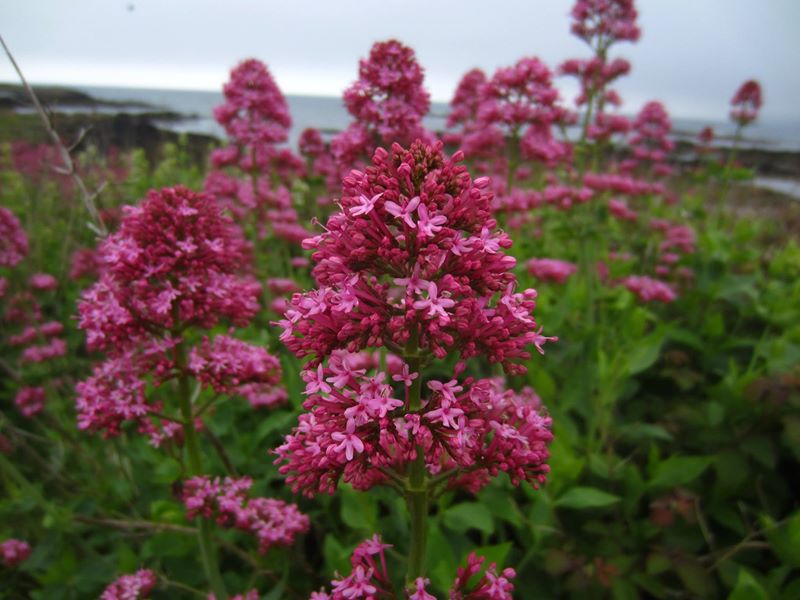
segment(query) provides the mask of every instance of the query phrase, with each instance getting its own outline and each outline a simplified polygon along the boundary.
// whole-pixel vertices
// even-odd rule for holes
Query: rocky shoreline
[[[79,91],[59,86],[34,86],[34,91],[47,112],[53,126],[68,146],[80,139],[79,146],[93,146],[104,152],[112,147],[125,150],[136,148],[143,149],[151,161],[157,160],[164,143],[175,143],[185,138],[187,150],[192,158],[200,162],[204,161],[209,149],[219,144],[221,140],[209,135],[194,133],[178,133],[158,125],[162,123],[179,123],[193,116],[165,110],[147,103],[130,101],[120,102],[101,100]],[[0,84],[0,143],[21,140],[36,143],[47,141],[47,137],[38,115],[33,112],[33,105],[21,85]]]
[[[185,137],[189,153],[199,161],[203,160],[209,149],[222,141],[211,135],[196,133],[178,133],[164,127],[163,123],[180,123],[197,116],[168,111],[144,102],[99,100],[83,92],[60,86],[33,86],[40,101],[46,108],[55,127],[67,144],[81,137],[81,144],[93,145],[102,151],[112,146],[123,149],[143,148],[150,158],[156,158],[162,145]],[[46,136],[37,115],[32,113],[32,105],[21,85],[0,84],[0,142],[22,139],[32,142],[45,141]],[[736,159],[742,166],[752,169],[760,176],[783,179],[800,184],[800,152],[751,147],[742,147],[737,151]],[[677,155],[685,157],[690,164],[696,155],[694,141],[685,133],[677,132]],[[727,160],[731,146],[721,145],[713,151],[723,161]]]

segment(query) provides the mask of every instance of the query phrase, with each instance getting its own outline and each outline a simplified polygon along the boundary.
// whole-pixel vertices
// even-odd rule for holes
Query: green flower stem
[[[197,476],[203,474],[202,462],[197,432],[194,425],[194,417],[192,413],[191,394],[188,377],[186,373],[186,354],[184,343],[182,342],[175,347],[175,365],[178,372],[178,396],[183,422],[188,463],[188,471],[190,476]],[[201,517],[198,534],[201,558],[208,582],[217,600],[226,600],[228,596],[221,576],[217,559],[216,550],[212,535],[212,521]]]
[[[407,577],[407,584],[411,584],[416,578],[423,575],[426,551],[427,523],[429,500],[428,480],[422,448],[418,444],[416,458],[409,468],[407,481],[405,489],[405,496],[410,518],[410,538]],[[421,409],[421,359],[419,355],[418,340],[419,332],[415,327],[407,345],[405,359],[409,367],[409,371],[418,373],[417,378],[413,380],[409,393],[409,403],[408,410],[413,412]]]

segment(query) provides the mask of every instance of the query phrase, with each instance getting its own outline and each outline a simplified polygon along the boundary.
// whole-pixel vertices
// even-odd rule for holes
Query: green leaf
[[[434,585],[440,589],[448,589],[453,580],[456,570],[457,564],[453,555],[451,544],[447,537],[441,531],[437,524],[432,524],[428,533],[427,554],[427,560],[428,572]]]
[[[296,413],[292,412],[282,412],[278,413],[272,413],[268,419],[264,419],[256,430],[256,436],[257,441],[261,441],[274,432],[279,431],[287,432],[296,421]]]
[[[765,535],[773,551],[784,563],[796,567],[800,567],[800,511],[796,511],[788,521],[777,528],[773,519],[766,515],[761,518],[761,522],[765,532]]]
[[[638,342],[629,355],[628,360],[628,374],[634,375],[647,369],[653,365],[658,358],[665,337],[662,329],[658,329]]]
[[[676,570],[686,589],[691,593],[691,597],[708,598],[715,597],[716,586],[712,575],[704,568],[698,564],[688,563],[676,565]]]
[[[763,466],[769,469],[774,468],[776,457],[772,444],[769,438],[764,436],[759,436],[745,440],[741,446],[743,450]]]
[[[624,578],[618,577],[613,579],[612,590],[612,598],[615,600],[638,600],[639,596],[633,583]]]
[[[154,472],[154,480],[156,483],[169,484],[180,478],[181,470],[181,465],[176,459],[166,456],[161,459]]]
[[[152,520],[157,522],[174,523],[182,523],[185,518],[185,510],[183,506],[178,504],[174,501],[161,499],[162,500],[155,500],[150,503],[150,515]]]
[[[522,526],[521,512],[512,495],[505,490],[494,487],[486,487],[480,494],[479,501],[488,508],[494,517],[504,520],[516,527]]]
[[[695,349],[700,350],[703,348],[703,343],[701,338],[695,333],[689,330],[677,327],[669,328],[668,335],[669,339],[678,342]]]
[[[341,518],[345,524],[354,529],[372,532],[377,530],[377,518],[378,510],[376,501],[369,493],[357,492],[349,487],[342,487],[341,504]]]
[[[471,528],[477,529],[485,533],[490,534],[494,531],[494,524],[491,513],[484,505],[474,502],[465,502],[448,508],[443,514],[443,520],[446,526],[455,531],[460,532],[464,532]]]
[[[620,501],[620,497],[596,488],[588,487],[574,487],[569,490],[555,502],[556,506],[567,508],[580,509],[599,508],[609,506]]]
[[[701,475],[708,467],[711,463],[712,459],[708,457],[686,456],[673,456],[655,465],[652,478],[650,482],[650,486],[656,488],[671,488],[687,484]]]
[[[667,441],[673,441],[673,436],[665,429],[658,425],[639,422],[620,427],[620,434],[624,439],[632,441],[641,441],[653,439]]]
[[[334,534],[327,534],[323,543],[323,551],[327,567],[330,569],[330,575],[337,571],[341,573],[348,573],[351,569],[349,557],[350,553],[339,542]]]
[[[736,586],[728,597],[728,600],[769,600],[768,594],[757,580],[746,570],[743,568],[739,570]]]
[[[267,594],[262,597],[261,596],[261,600],[279,600],[285,597],[284,594],[285,591],[283,582],[278,581]]]
[[[650,575],[657,575],[669,570],[672,568],[672,561],[664,554],[655,552],[648,555],[646,562],[646,573]]]
[[[554,399],[556,394],[557,388],[555,382],[548,372],[541,368],[530,369],[528,375],[529,382],[545,403]]]

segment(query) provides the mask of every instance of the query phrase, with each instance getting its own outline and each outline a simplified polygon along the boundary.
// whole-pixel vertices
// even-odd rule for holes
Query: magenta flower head
[[[667,160],[674,147],[674,143],[670,137],[671,123],[667,111],[660,102],[651,101],[644,106],[637,116],[633,124],[633,134],[629,141],[632,153],[631,158],[627,159],[621,166],[626,172],[638,167],[651,168],[655,176],[664,176],[670,174],[673,169],[667,164]]]
[[[147,376],[157,386],[172,378],[190,376],[222,393],[233,393],[247,397],[255,404],[264,404],[281,377],[278,361],[262,350],[226,336],[204,341],[191,352],[190,360],[178,358],[179,348],[194,329],[209,329],[224,319],[238,326],[247,325],[259,307],[261,287],[249,273],[249,251],[240,231],[222,211],[221,206],[210,196],[181,187],[154,191],[138,206],[126,206],[120,230],[106,239],[98,249],[104,270],[98,282],[84,292],[78,306],[79,326],[87,332],[88,349],[107,351],[108,359],[96,367],[91,377],[76,386],[79,428],[104,431],[106,435],[117,435],[123,422],[132,421],[157,444],[181,430],[179,424],[168,420],[155,427],[149,416],[163,411],[164,405],[145,396]]]
[[[571,29],[573,33],[596,49],[606,49],[616,42],[621,41],[627,41],[634,42],[638,40],[641,32],[636,23],[638,14],[635,8],[633,0],[577,0],[571,12],[573,20]]]
[[[215,518],[220,525],[238,529],[253,535],[259,540],[259,552],[266,553],[271,547],[291,545],[297,535],[308,530],[310,523],[308,516],[301,514],[296,505],[286,503],[280,500],[263,497],[249,498],[248,493],[253,481],[248,477],[240,478],[211,479],[206,476],[197,476],[184,483],[183,500],[187,510],[187,518],[192,519],[200,516],[207,518]]]
[[[346,576],[339,576],[331,582],[332,591],[329,595],[325,590],[312,593],[309,600],[349,600],[359,598],[385,598],[389,600],[437,600],[426,590],[431,581],[424,577],[416,577],[402,596],[398,595],[393,588],[391,575],[388,571],[385,550],[393,546],[383,542],[377,534],[360,544],[355,548],[351,557],[351,573]],[[517,575],[512,568],[503,569],[499,574],[496,563],[490,564],[487,569],[482,568],[486,559],[473,553],[468,556],[466,566],[458,568],[456,577],[447,596],[452,600],[512,600],[513,585],[510,581]]]
[[[730,115],[731,119],[741,126],[745,126],[756,119],[763,102],[762,97],[762,91],[759,83],[754,80],[748,80],[741,85],[732,99],[731,102],[732,109]]]
[[[577,266],[573,263],[556,259],[548,258],[533,258],[526,262],[526,268],[531,275],[543,281],[550,281],[561,284],[565,283],[569,277],[577,271]]]
[[[320,132],[318,129],[308,128],[301,133],[298,144],[301,154],[309,158],[316,158],[322,155],[326,150],[324,141]]]
[[[0,206],[0,267],[14,267],[25,258],[28,252],[28,238],[17,217],[7,208]]]
[[[483,101],[479,109],[479,119],[483,124],[500,126],[511,130],[529,125],[549,125],[565,115],[563,110],[556,105],[560,95],[552,82],[552,73],[548,67],[536,57],[520,59],[514,66],[498,69],[482,89]]]
[[[448,159],[442,154],[440,141],[431,146],[417,141],[408,150],[396,144],[388,151],[378,148],[366,172],[354,171],[344,180],[341,212],[330,217],[324,233],[304,243],[313,253],[318,289],[292,297],[284,319],[281,339],[298,357],[310,357],[304,378],[308,397],[299,425],[276,452],[290,486],[307,494],[333,491],[341,477],[361,490],[386,481],[388,472],[403,473],[421,448],[429,474],[469,471],[454,483],[474,491],[499,472],[506,471],[513,481],[541,482],[545,475],[550,422],[536,399],[506,393],[490,380],[427,381],[427,398],[418,408],[410,398],[410,388],[419,396],[422,381],[419,366],[454,353],[462,361],[479,355],[513,373],[524,373],[530,348],[556,339],[543,336],[532,315],[537,291],[515,292],[514,259],[503,252],[512,242],[490,216],[491,191],[488,178],[471,179],[458,154]],[[413,367],[402,372],[400,392],[387,382],[384,374],[354,365],[352,354],[368,347],[387,347]]]
[[[359,62],[359,79],[344,92],[344,102],[347,109],[356,120],[349,128],[332,140],[332,149],[341,168],[346,169],[352,168],[377,144],[388,144],[396,141],[407,145],[418,138],[429,137],[421,121],[430,108],[430,96],[423,86],[424,71],[417,61],[414,51],[396,40],[374,43],[368,59]]]
[[[105,268],[100,280],[84,293],[79,305],[80,327],[87,331],[89,349],[105,349],[152,330],[166,331],[193,325],[210,329],[223,317],[238,325],[246,325],[258,309],[259,284],[242,269],[249,264],[249,249],[239,230],[210,196],[180,186],[152,192],[141,205],[125,207],[121,229],[101,243],[100,250]]]
[[[487,81],[485,73],[480,69],[475,68],[469,71],[464,75],[459,83],[453,98],[450,103],[451,111],[447,121],[447,127],[453,127],[460,124],[467,125],[476,121],[479,106],[482,100],[483,87]]]
[[[30,545],[26,542],[18,539],[10,538],[0,543],[0,558],[5,567],[14,568],[29,558],[31,551]]]
[[[291,119],[286,101],[268,69],[262,62],[255,59],[249,59],[242,62],[231,71],[230,80],[224,87],[225,103],[214,109],[214,116],[234,142],[242,145],[255,146],[265,144],[272,144],[286,141],[291,123]]]
[[[525,347],[531,343],[536,326],[531,313],[535,307],[536,290],[515,293],[514,258],[502,252],[512,244],[509,236],[497,229],[490,213],[491,195],[488,178],[471,179],[465,167],[457,163],[464,157],[460,152],[446,160],[440,144],[415,143],[407,150],[395,144],[389,152],[379,147],[365,172],[354,171],[343,180],[342,210],[330,218],[323,234],[305,241],[304,246],[315,250],[313,272],[320,287],[315,291],[294,295],[281,326],[285,329],[281,338],[297,356],[314,356],[309,366],[314,368],[338,348],[354,353],[368,346],[401,349],[409,341],[410,331],[418,328],[420,348],[442,359],[452,350],[465,359],[482,354],[513,374],[526,371],[521,362],[531,357]]]
[[[670,303],[676,299],[677,295],[673,289],[667,284],[659,280],[644,276],[628,276],[621,282],[625,287],[636,295],[642,302],[648,302],[659,301],[663,303]]]
[[[150,597],[151,592],[155,588],[157,581],[156,574],[152,571],[148,569],[142,569],[132,574],[121,576],[107,587],[100,597],[100,600],[142,600]]]

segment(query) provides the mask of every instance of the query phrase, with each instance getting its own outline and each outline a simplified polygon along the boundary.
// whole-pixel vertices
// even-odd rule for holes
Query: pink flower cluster
[[[619,165],[623,171],[631,171],[639,167],[650,167],[654,175],[663,177],[669,175],[673,170],[666,162],[669,154],[674,148],[674,143],[669,137],[671,126],[668,114],[660,102],[648,102],[639,113],[633,124],[634,134],[629,141],[633,156]]]
[[[309,158],[318,158],[326,152],[326,147],[320,131],[314,128],[307,128],[302,132],[298,141],[298,146],[301,154]]]
[[[292,544],[296,536],[307,531],[310,524],[308,517],[302,514],[294,504],[289,504],[277,499],[262,497],[248,498],[247,493],[252,485],[252,480],[246,477],[240,478],[211,479],[205,476],[199,476],[186,481],[184,485],[183,500],[187,510],[187,518],[193,519],[199,516],[206,518],[215,518],[220,525],[234,528],[250,533],[258,539],[260,552],[265,553],[274,546],[287,546]]]
[[[754,80],[748,80],[742,84],[733,97],[731,101],[732,108],[730,114],[731,119],[737,123],[740,127],[746,126],[757,118],[758,114],[763,102],[760,84]]]
[[[20,357],[20,363],[41,363],[62,356],[66,353],[66,342],[58,336],[63,333],[64,327],[59,321],[50,321],[37,325],[28,325],[19,333],[8,338],[10,346],[24,347]]]
[[[329,187],[334,188],[339,185],[339,176],[352,168],[360,166],[376,145],[385,145],[395,142],[409,144],[417,139],[426,139],[430,138],[422,122],[430,107],[430,96],[423,86],[424,71],[417,61],[413,50],[394,39],[376,43],[372,46],[368,59],[359,62],[359,78],[345,92],[343,97],[346,108],[355,120],[350,126],[331,141],[331,151],[340,170],[329,178]]]
[[[4,565],[9,568],[14,568],[29,558],[31,551],[31,547],[27,542],[13,538],[0,542],[0,556]]]
[[[450,105],[451,109],[447,122],[447,127],[451,128],[460,125],[472,125],[476,123],[481,102],[483,89],[487,82],[486,74],[480,69],[475,68],[467,72],[460,81]]]
[[[98,277],[102,268],[102,262],[95,249],[87,248],[77,248],[74,252],[71,258],[71,264],[69,273],[70,279],[77,280],[84,278],[94,278]]]
[[[286,148],[281,148],[276,145],[287,140],[291,119],[286,101],[266,66],[258,60],[250,59],[244,61],[232,70],[230,81],[223,86],[226,102],[214,110],[215,117],[225,128],[231,140],[231,144],[212,153],[211,160],[215,168],[206,179],[205,190],[214,196],[239,220],[252,215],[261,237],[272,235],[296,243],[309,235],[300,225],[286,185],[295,177],[305,173],[305,162]],[[247,177],[239,177],[225,168],[236,168]],[[275,180],[283,184],[273,188]]]
[[[430,96],[423,86],[424,73],[416,58],[414,51],[396,40],[374,43],[368,59],[359,62],[359,79],[346,90],[343,97],[346,108],[359,124],[364,127],[372,134],[377,134],[384,143],[392,141],[407,144],[417,138],[426,136],[421,121],[430,108]]]
[[[332,355],[328,370],[321,365],[314,371],[305,373],[307,399],[303,406],[310,412],[300,415],[299,424],[276,451],[281,468],[293,490],[309,495],[334,492],[340,477],[360,490],[387,482],[387,470],[403,473],[421,448],[429,474],[436,475],[444,472],[463,473],[449,483],[475,492],[501,471],[507,472],[515,484],[525,479],[537,487],[546,477],[551,422],[536,395],[529,391],[519,394],[503,390],[496,380],[427,381],[428,397],[418,411],[408,411],[408,388],[420,373],[409,373],[407,367],[392,378],[405,384],[402,398],[395,398],[392,386],[385,382],[384,373],[371,376],[351,365],[347,354],[339,352]]]
[[[123,423],[130,422],[136,424],[139,432],[149,436],[156,446],[182,432],[182,427],[175,422],[167,421],[155,426],[150,418],[151,413],[160,413],[164,407],[163,402],[147,397],[146,392],[147,385],[146,376],[151,373],[159,384],[170,377],[175,365],[167,353],[174,347],[174,340],[150,340],[138,347],[134,346],[113,352],[109,358],[94,366],[92,375],[76,385],[76,404],[78,429],[92,431],[102,431],[106,437],[119,436]]]
[[[666,193],[666,189],[663,183],[659,182],[652,182],[642,179],[638,179],[626,174],[612,173],[599,173],[587,172],[583,178],[583,185],[597,193],[608,192],[631,197],[641,197],[662,195]]]
[[[629,276],[622,281],[625,287],[636,295],[640,299],[645,302],[659,301],[665,303],[670,303],[676,299],[677,295],[673,289],[667,284],[661,281],[645,276]]]
[[[533,276],[543,281],[550,281],[561,284],[564,284],[568,278],[576,272],[577,268],[575,264],[562,260],[547,258],[531,258],[525,265],[528,272]]]
[[[531,357],[525,347],[536,339],[536,324],[530,313],[535,309],[535,289],[515,294],[514,259],[502,252],[512,244],[508,235],[494,230],[496,222],[490,218],[490,194],[486,177],[472,181],[465,167],[458,165],[461,153],[448,160],[441,154],[441,143],[432,146],[417,142],[407,150],[395,144],[390,153],[379,147],[365,172],[353,171],[344,181],[341,211],[329,218],[325,233],[305,241],[305,247],[314,249],[314,275],[320,287],[310,293],[293,295],[284,320],[281,338],[297,356],[316,355],[309,366],[315,367],[336,348],[355,352],[367,346],[386,346],[394,350],[406,346],[411,329],[419,329],[419,346],[440,358],[455,350],[465,359],[481,354],[513,373],[525,371],[518,361]]]
[[[563,111],[556,106],[559,97],[557,89],[553,87],[551,70],[536,57],[521,59],[513,66],[498,69],[481,90],[482,101],[477,116],[483,123],[503,126],[510,131],[530,125],[548,125],[563,115]]]
[[[47,394],[41,383],[33,385],[25,368],[31,365],[44,363],[65,355],[67,348],[66,342],[61,336],[65,328],[59,321],[45,321],[45,309],[37,297],[58,288],[58,282],[54,276],[46,273],[35,273],[28,278],[27,287],[17,292],[7,278],[0,277],[0,299],[4,299],[4,306],[0,316],[0,328],[4,334],[0,339],[0,349],[6,346],[16,357],[16,365],[20,372],[21,384],[15,394],[15,404],[23,416],[31,418],[43,410]],[[0,206],[0,266],[21,269],[20,264],[28,253],[28,242],[26,234],[14,214]],[[42,380],[41,371],[37,369],[31,372],[36,379]]]
[[[591,99],[603,107],[607,105],[620,106],[622,102],[621,98],[617,92],[609,87],[612,82],[630,72],[631,65],[627,60],[618,58],[611,60],[596,56],[589,59],[569,59],[560,65],[559,70],[562,75],[572,76],[576,78],[580,85],[580,92],[574,103],[579,106],[587,104]],[[595,129],[591,137],[595,139],[605,137],[606,130],[610,129],[614,133],[622,133],[625,128],[627,120],[618,117],[614,120],[609,122],[603,120],[604,112],[598,111],[594,125]]]
[[[243,61],[232,70],[229,82],[223,87],[226,102],[214,109],[214,116],[234,142],[241,146],[257,146],[273,144],[286,141],[292,122],[285,99],[266,66],[260,61],[253,58]]]
[[[28,252],[28,238],[17,217],[7,208],[0,206],[0,267],[14,267],[24,259]]]
[[[100,600],[142,600],[149,597],[156,585],[157,581],[156,575],[153,571],[146,569],[141,569],[134,573],[121,576],[108,586],[100,596]]]
[[[638,40],[640,35],[640,30],[636,23],[637,14],[633,0],[577,0],[571,12],[573,19],[572,32],[594,48],[606,49],[612,44],[619,41],[627,41],[634,42]]]
[[[513,374],[526,372],[518,361],[530,358],[529,344],[542,351],[543,344],[556,338],[545,337],[533,318],[536,290],[515,291],[514,260],[502,252],[512,244],[507,235],[497,231],[489,213],[491,197],[488,178],[472,181],[466,169],[458,164],[460,153],[448,160],[441,154],[441,143],[432,146],[417,142],[407,150],[395,144],[389,153],[379,147],[365,172],[353,171],[345,180],[340,212],[329,219],[324,233],[306,242],[314,251],[316,290],[293,296],[282,322],[284,343],[299,357],[311,356],[304,378],[308,397],[298,425],[275,452],[291,487],[308,495],[333,491],[341,477],[361,490],[387,481],[387,470],[403,473],[421,448],[429,474],[462,473],[456,484],[474,491],[502,470],[514,481],[542,482],[547,467],[550,422],[536,399],[503,391],[492,380],[430,381],[421,408],[412,410],[408,395],[411,384],[421,373],[411,373],[407,364],[392,380],[404,384],[399,398],[383,373],[371,375],[349,355],[366,347],[386,347],[403,357],[409,348],[427,361],[457,353],[463,361],[479,354]]]
[[[43,387],[35,386],[37,387],[23,387],[19,389],[15,397],[15,404],[23,416],[30,418],[41,412],[44,407],[46,399],[46,393]]]
[[[102,242],[100,249],[105,268],[100,280],[84,293],[79,305],[80,327],[87,331],[88,347],[93,350],[110,349],[150,333],[183,329],[189,326],[211,328],[222,318],[227,318],[237,325],[246,325],[259,308],[257,300],[261,289],[254,279],[241,271],[249,262],[249,251],[240,231],[222,212],[217,202],[209,196],[180,186],[151,192],[139,206],[127,206],[120,230]]]
[[[148,375],[156,386],[179,374],[191,375],[220,392],[241,394],[257,404],[271,404],[284,396],[271,387],[279,382],[279,364],[263,350],[226,336],[204,341],[192,351],[190,365],[177,365],[175,357],[176,347],[193,328],[209,329],[225,318],[239,327],[246,325],[257,311],[261,287],[248,272],[249,254],[241,233],[210,196],[179,187],[152,192],[139,206],[127,207],[119,231],[102,242],[99,251],[104,267],[100,280],[84,292],[78,306],[79,326],[86,331],[89,350],[106,350],[108,359],[94,368],[92,376],[77,385],[78,427],[117,436],[124,421],[132,421],[157,444],[180,431],[180,426],[170,420],[155,426],[149,416],[162,410],[163,404],[144,395]]]
[[[331,582],[332,590],[329,594],[324,590],[312,593],[309,600],[347,600],[384,598],[388,600],[397,600],[402,597],[408,600],[435,600],[434,596],[426,591],[430,582],[427,578],[419,577],[413,582],[413,587],[400,596],[394,590],[387,568],[385,550],[392,546],[384,543],[377,534],[356,546],[351,557],[352,572],[344,577],[339,575]],[[496,564],[492,564],[480,575],[485,558],[472,553],[468,557],[466,567],[460,567],[448,595],[451,600],[512,600],[513,585],[510,581],[517,575],[513,569],[507,568],[498,573]]]
[[[552,165],[568,160],[571,156],[569,145],[555,138],[552,132],[552,125],[569,122],[573,117],[558,105],[559,94],[552,82],[552,74],[546,65],[537,58],[521,58],[515,65],[498,69],[488,81],[482,71],[475,69],[464,76],[451,103],[452,110],[447,126],[461,125],[463,130],[452,138],[460,143],[464,152],[471,157],[489,159],[493,157],[497,164],[490,166],[490,170],[516,169],[516,165],[507,165],[496,159],[503,156],[507,137],[511,137],[511,143],[520,145],[513,151],[520,152],[523,157]]]
[[[609,199],[608,204],[609,213],[614,217],[622,221],[627,221],[634,222],[638,220],[638,214],[635,210],[631,209],[625,201],[621,199]]]
[[[189,372],[204,385],[210,386],[218,393],[243,396],[249,400],[252,406],[270,406],[285,402],[287,398],[286,390],[280,387],[281,369],[279,360],[264,349],[225,335],[217,335],[211,342],[206,336],[200,344],[191,350],[188,366]]]

